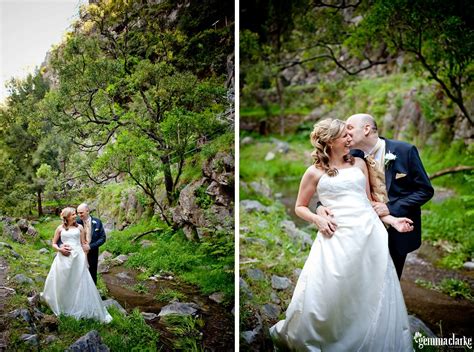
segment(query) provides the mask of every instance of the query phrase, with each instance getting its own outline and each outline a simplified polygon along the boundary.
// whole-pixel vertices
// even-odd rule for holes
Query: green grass
[[[156,301],[167,303],[172,301],[173,300],[183,301],[186,297],[186,295],[181,292],[180,291],[169,288],[161,288],[160,292],[158,292],[155,296]]]
[[[174,342],[173,346],[175,350],[197,352],[204,351],[201,341],[202,339],[202,335],[201,331],[204,326],[204,322],[201,318],[192,316],[185,316],[172,314],[164,317],[162,320],[168,331],[178,338]]]
[[[454,298],[463,298],[469,300],[474,300],[471,291],[469,283],[453,278],[445,278],[437,285],[432,282],[423,279],[419,279],[415,280],[416,284],[422,287],[444,293]]]

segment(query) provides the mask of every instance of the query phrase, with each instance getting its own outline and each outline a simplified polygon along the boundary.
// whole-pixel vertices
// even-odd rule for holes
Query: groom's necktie
[[[90,218],[85,221],[84,222],[84,226],[86,234],[86,239],[89,244],[90,244],[91,240],[91,220]]]
[[[386,203],[388,202],[388,197],[385,182],[385,176],[382,168],[378,164],[372,155],[368,154],[365,158],[368,168],[369,179],[371,194],[374,201]]]

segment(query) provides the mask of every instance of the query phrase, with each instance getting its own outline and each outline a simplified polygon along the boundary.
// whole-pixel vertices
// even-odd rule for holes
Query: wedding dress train
[[[67,256],[57,253],[46,280],[44,290],[41,295],[51,308],[55,315],[63,314],[77,318],[93,318],[105,323],[110,322],[112,318],[107,311],[103,304],[99,293],[88,270],[87,257],[81,246],[80,239],[80,230],[76,227],[71,227],[70,229],[61,231],[61,240],[63,244],[67,244],[71,246],[71,254]]]
[[[337,229],[331,238],[318,234],[300,275],[290,304],[286,312],[286,319],[279,322],[269,330],[277,350],[310,351],[364,351],[413,351],[407,313],[398,278],[388,250],[388,234],[383,224],[374,211],[367,197],[365,188],[366,182],[365,176],[358,167],[340,169],[336,177],[322,176],[317,187],[318,195],[322,203],[333,211],[337,225]]]

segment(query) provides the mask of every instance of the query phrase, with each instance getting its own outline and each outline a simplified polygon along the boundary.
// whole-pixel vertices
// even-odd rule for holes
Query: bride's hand
[[[337,225],[333,218],[320,216],[319,215],[315,215],[312,222],[316,225],[320,233],[327,237],[332,237],[337,227]]]
[[[390,225],[393,227],[399,232],[408,232],[413,231],[414,228],[412,219],[406,218],[395,218],[394,222]]]

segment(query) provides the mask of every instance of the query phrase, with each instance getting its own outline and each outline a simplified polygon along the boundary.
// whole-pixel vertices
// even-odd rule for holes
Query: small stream
[[[221,304],[218,304],[200,293],[196,287],[179,282],[175,279],[157,279],[156,281],[148,280],[145,283],[136,279],[138,271],[120,266],[110,268],[107,273],[103,273],[102,277],[109,291],[109,295],[116,300],[129,312],[137,307],[141,312],[145,312],[158,314],[163,307],[169,304],[169,302],[161,302],[154,298],[156,294],[165,289],[171,289],[181,292],[186,298],[181,302],[194,302],[200,307],[199,313],[205,324],[202,330],[202,345],[205,351],[232,351],[234,348],[234,318],[230,310]],[[173,342],[174,336],[170,334],[159,318],[147,322],[160,333],[160,341],[163,345],[162,351],[174,351]],[[144,284],[148,292],[144,293],[139,293],[130,288],[139,282]]]

